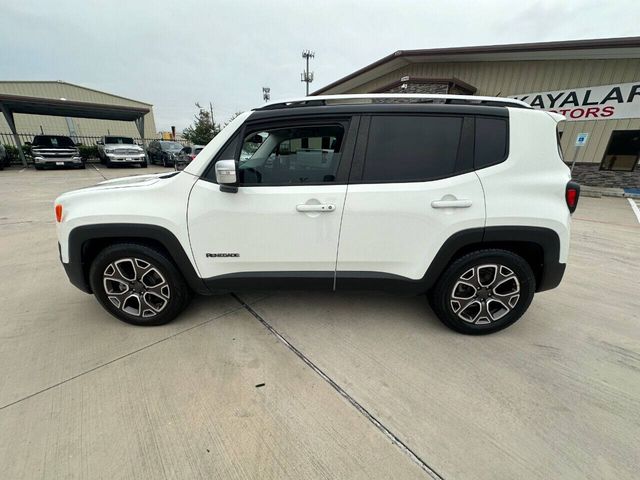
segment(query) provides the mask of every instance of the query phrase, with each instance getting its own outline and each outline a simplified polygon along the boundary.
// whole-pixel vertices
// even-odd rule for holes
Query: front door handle
[[[431,202],[432,208],[466,208],[471,207],[472,203],[471,199],[458,199],[454,200],[435,200]]]
[[[332,212],[336,208],[334,204],[300,204],[296,206],[296,210],[300,212]]]

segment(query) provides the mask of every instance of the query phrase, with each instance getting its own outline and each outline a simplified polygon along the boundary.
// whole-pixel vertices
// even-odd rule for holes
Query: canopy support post
[[[22,148],[22,144],[16,129],[13,113],[4,105],[0,102],[0,108],[11,131],[18,150],[19,155],[23,165],[26,169],[27,165],[27,161]]]

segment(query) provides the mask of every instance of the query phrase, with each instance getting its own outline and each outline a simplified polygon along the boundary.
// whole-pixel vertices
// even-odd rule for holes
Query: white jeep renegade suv
[[[570,218],[580,193],[562,159],[557,140],[557,124],[564,116],[531,109],[526,103],[504,98],[399,94],[380,95],[322,96],[275,103],[241,114],[216,136],[184,171],[111,180],[92,187],[63,194],[54,202],[61,259],[72,284],[94,295],[109,312],[123,321],[140,325],[159,325],[174,319],[186,306],[192,293],[209,294],[244,289],[309,288],[331,290],[351,289],[427,293],[436,314],[448,326],[462,333],[481,334],[497,331],[515,322],[527,309],[535,293],[556,287],[563,276],[569,248]]]

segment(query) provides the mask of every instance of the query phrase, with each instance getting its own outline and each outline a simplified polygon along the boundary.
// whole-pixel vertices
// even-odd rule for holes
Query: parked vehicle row
[[[131,137],[107,135],[100,138],[96,143],[100,162],[110,168],[120,166],[138,166],[145,169],[149,163],[181,169],[190,163],[204,147],[200,145],[184,146],[180,143],[174,141],[154,140],[150,142],[146,150]],[[71,137],[60,135],[36,135],[31,142],[25,143],[30,149],[35,169],[40,170],[45,168],[62,167],[85,168],[85,162],[80,153],[79,148],[82,144],[76,144]],[[5,147],[0,144],[0,170],[4,165],[8,156]]]

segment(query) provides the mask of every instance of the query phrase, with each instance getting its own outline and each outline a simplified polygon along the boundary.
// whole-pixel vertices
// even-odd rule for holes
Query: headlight
[[[34,157],[34,161],[40,162],[45,160],[44,157],[38,155]]]
[[[73,156],[72,159],[74,161],[81,161],[82,159],[82,157],[78,156]]]
[[[108,153],[112,153],[116,150],[107,148],[106,150],[105,148],[105,152]]]

